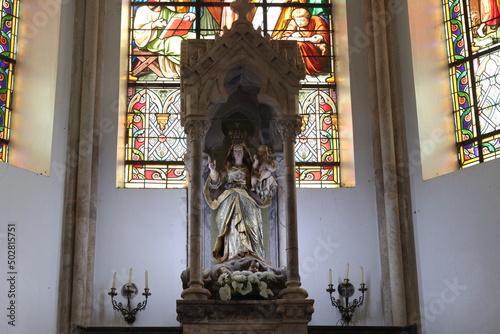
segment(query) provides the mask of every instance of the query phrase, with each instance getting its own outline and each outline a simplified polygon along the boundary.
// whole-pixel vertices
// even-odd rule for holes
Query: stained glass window
[[[445,11],[445,21],[453,102],[453,112],[456,128],[456,137],[459,161],[462,168],[496,158],[500,156],[500,6],[496,0],[456,0],[443,2]]]
[[[185,133],[180,124],[180,42],[185,39],[214,39],[216,35],[222,35],[225,27],[229,28],[236,17],[229,7],[230,2],[213,0],[171,1],[131,0],[128,95],[125,172],[126,187],[148,188],[155,187],[168,188],[185,187],[187,175],[184,169],[184,157],[187,146]],[[257,27],[261,27],[263,35],[268,35],[273,39],[296,39],[305,64],[307,75],[302,84],[299,100],[302,128],[296,143],[296,184],[301,187],[338,187],[340,182],[339,171],[339,146],[333,56],[332,29],[332,9],[331,0],[302,0],[291,2],[280,0],[254,0],[255,9],[247,18]]]
[[[10,136],[10,128],[12,105],[14,67],[15,67],[18,18],[18,5],[19,1],[15,0],[2,0],[1,21],[0,52],[0,161],[7,161],[8,147]]]

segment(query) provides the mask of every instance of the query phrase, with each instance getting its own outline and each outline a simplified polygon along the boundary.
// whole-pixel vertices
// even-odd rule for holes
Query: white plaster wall
[[[374,193],[373,186],[373,179],[368,176],[357,178],[364,185],[351,189],[340,189],[333,191],[324,191],[320,196],[313,190],[299,190],[298,199],[301,204],[299,208],[299,238],[300,270],[302,285],[309,293],[309,298],[315,299],[314,310],[311,325],[336,325],[341,316],[338,310],[331,305],[329,295],[326,291],[328,280],[328,269],[332,267],[334,288],[345,276],[347,262],[350,268],[349,279],[358,290],[360,282],[360,266],[364,267],[367,290],[365,304],[355,313],[352,325],[383,325],[383,319],[381,299],[382,287],[378,245],[376,214],[372,198]],[[353,298],[358,298],[360,294],[357,290]],[[338,298],[337,291],[334,296]]]
[[[418,47],[410,47],[410,30],[417,26],[408,26],[406,2],[402,2],[406,9],[397,16],[401,63],[406,118],[407,140],[410,154],[414,228],[416,237],[417,259],[423,334],[455,333],[469,333],[486,334],[499,332],[500,319],[494,302],[500,298],[500,292],[494,288],[500,272],[500,264],[498,260],[500,228],[499,220],[500,210],[498,198],[500,194],[500,180],[497,176],[500,165],[500,161],[492,161],[423,181],[419,156],[433,156],[440,148],[442,136],[419,138],[422,134],[417,127],[417,116],[431,118],[443,113],[438,104],[427,104],[426,108],[417,109],[417,105],[425,105],[426,95],[418,94],[425,85],[435,84],[434,80],[444,76],[436,71],[429,81],[421,76],[429,65],[417,60],[434,56],[438,45],[431,39],[422,39]],[[431,0],[419,1],[426,14],[421,16],[423,26],[431,26],[427,20],[439,19],[440,10],[435,10],[436,2]],[[421,29],[421,33],[434,33],[433,29]],[[423,53],[427,56],[422,58],[414,53]],[[412,67],[421,70],[413,72]],[[440,96],[441,91],[435,91]]]
[[[500,210],[498,203],[500,181],[495,177],[500,167],[499,160],[469,169],[458,171],[454,173],[424,182],[415,182],[414,216],[417,239],[418,258],[420,263],[419,272],[422,315],[424,322],[424,333],[441,333],[453,330],[458,333],[496,333],[500,322],[496,308],[488,306],[500,297],[500,293],[495,289],[488,288],[495,285],[500,272],[500,264],[498,260],[500,227],[498,221]]]
[[[58,287],[64,176],[67,122],[68,113],[72,49],[73,6],[71,2],[65,1],[61,9],[61,25],[66,28],[61,29],[60,44],[56,48],[58,35],[43,33],[58,28],[59,19],[52,11],[57,9],[61,2],[40,2],[27,0],[22,2],[35,16],[23,16],[31,25],[33,36],[49,49],[53,44],[56,49],[49,52],[54,54],[54,62],[58,62],[57,67],[47,63],[48,67],[58,69],[54,75],[48,77],[36,72],[36,68],[29,73],[29,79],[33,84],[41,86],[51,86],[46,91],[55,91],[55,109],[53,105],[54,95],[49,94],[38,101],[39,105],[51,105],[54,110],[50,110],[46,115],[54,114],[52,143],[48,150],[52,150],[50,169],[50,176],[44,176],[4,163],[0,163],[0,317],[0,333],[16,334],[37,333],[56,334],[57,295]],[[16,285],[15,298],[9,298],[10,284],[6,284],[12,270],[7,267],[7,228],[9,224],[15,224],[16,254]],[[30,50],[29,62],[34,63],[39,62],[40,67],[44,65],[38,56],[44,57],[48,50],[39,49]],[[11,300],[15,300],[16,310],[15,326],[9,325],[7,315]],[[24,93],[23,99],[35,99],[33,95]],[[28,126],[37,127],[41,125],[36,122],[28,123]],[[22,84],[24,78],[18,76],[17,80]],[[43,113],[43,107],[33,111]],[[16,94],[23,94],[24,91],[16,91]],[[17,121],[14,114],[13,122]]]
[[[2,216],[0,224],[0,271],[2,280],[0,298],[0,332],[5,333],[20,334],[34,332],[38,329],[43,333],[55,333],[55,320],[59,266],[61,206],[62,200],[61,188],[52,180],[15,167],[7,167],[2,164],[0,168],[0,187],[3,191],[0,196]],[[14,275],[8,274],[12,271],[7,262],[8,249],[7,242],[9,224],[15,224],[15,262]],[[6,280],[15,276],[15,289],[11,289],[11,283]],[[15,314],[8,309],[13,301],[15,305]],[[15,318],[8,318],[7,315],[13,315]],[[40,309],[39,305],[45,306]]]

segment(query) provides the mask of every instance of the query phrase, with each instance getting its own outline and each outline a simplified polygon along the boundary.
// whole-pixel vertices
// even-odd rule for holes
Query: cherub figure
[[[248,270],[253,273],[259,272],[260,270],[260,265],[258,261],[256,259],[249,264]]]
[[[261,198],[264,198],[269,196],[271,192],[276,186],[276,182],[272,174],[276,171],[277,168],[275,162],[270,157],[271,152],[270,148],[266,145],[260,145],[257,150],[257,154],[254,157],[254,161],[252,166],[251,189],[252,191],[256,191]]]

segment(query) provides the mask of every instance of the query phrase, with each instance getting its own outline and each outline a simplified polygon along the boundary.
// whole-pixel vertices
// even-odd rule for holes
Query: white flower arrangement
[[[275,274],[267,271],[265,272],[235,271],[231,273],[224,273],[219,276],[218,282],[221,286],[219,289],[219,293],[221,300],[230,300],[233,295],[238,295],[245,296],[253,292],[255,292],[263,298],[268,299],[274,295],[271,289],[269,288],[268,283],[275,280]]]

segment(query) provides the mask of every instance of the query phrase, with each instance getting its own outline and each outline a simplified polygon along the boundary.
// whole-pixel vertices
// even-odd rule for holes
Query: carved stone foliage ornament
[[[300,133],[300,130],[302,125],[302,121],[300,115],[295,117],[290,117],[284,118],[279,120],[277,130],[280,134],[284,142],[285,141],[295,141],[296,136]]]
[[[184,125],[184,128],[191,140],[204,140],[206,134],[209,127],[210,122],[205,118],[195,118],[190,117],[186,121]]]

